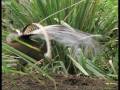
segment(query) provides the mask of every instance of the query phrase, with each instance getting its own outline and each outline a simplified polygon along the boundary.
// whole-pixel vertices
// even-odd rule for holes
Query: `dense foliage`
[[[3,30],[2,34],[3,42],[3,63],[10,58],[9,53],[11,53],[10,51],[18,56],[19,56],[30,63],[28,70],[32,68],[30,67],[34,67],[37,71],[41,72],[46,75],[50,78],[49,75],[51,72],[54,73],[58,73],[62,72],[66,75],[72,72],[74,68],[75,74],[79,74],[92,75],[100,76],[108,78],[112,78],[117,79],[118,71],[118,31],[118,11],[117,0],[23,0],[19,2],[21,0],[3,0],[3,5],[4,3],[2,10],[3,10],[2,17]],[[17,28],[21,30],[28,24],[32,23],[33,22],[39,22],[43,25],[60,24],[61,20],[67,23],[71,26],[79,30],[93,34],[100,34],[104,37],[99,40],[99,41],[103,49],[99,55],[94,57],[90,60],[86,57],[84,55],[81,50],[81,58],[77,61],[72,54],[65,48],[64,48],[57,44],[54,47],[54,53],[55,53],[59,52],[58,57],[53,59],[55,60],[49,63],[47,62],[46,61],[45,65],[41,66],[34,65],[35,61],[31,58],[18,51],[4,43],[4,39],[11,31],[12,33],[12,29],[11,27]],[[8,68],[3,64],[3,69],[4,71],[9,70],[9,68]]]

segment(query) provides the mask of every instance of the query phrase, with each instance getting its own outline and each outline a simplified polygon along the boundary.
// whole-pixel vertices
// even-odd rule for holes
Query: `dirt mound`
[[[91,77],[81,76],[74,76],[72,75],[67,77],[60,75],[54,75],[54,80],[55,78],[57,90],[118,90],[118,86],[116,85],[108,85],[104,84],[107,82],[105,80]],[[37,80],[32,79],[31,77],[26,75],[10,74],[3,74],[2,77],[2,90],[54,90],[55,86],[52,81],[51,81],[47,79],[43,79],[43,80],[45,83],[44,85],[40,84]]]

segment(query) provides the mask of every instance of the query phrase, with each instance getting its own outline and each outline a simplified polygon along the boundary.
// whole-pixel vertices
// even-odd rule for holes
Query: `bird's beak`
[[[18,35],[18,36],[22,36],[22,32],[19,31],[21,30],[16,29],[16,31]]]

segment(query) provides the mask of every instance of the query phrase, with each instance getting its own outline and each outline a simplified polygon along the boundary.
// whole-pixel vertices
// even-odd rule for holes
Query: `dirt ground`
[[[118,90],[118,86],[116,82],[116,85],[112,84],[114,85],[109,85],[105,84],[106,82],[105,80],[96,78],[83,76],[84,75],[78,76],[72,76],[72,75],[67,77],[60,75],[54,75],[54,79],[56,80],[56,84],[57,90]],[[52,81],[51,81],[46,78],[46,80],[44,77],[43,81],[45,81],[45,84],[43,85],[41,84],[36,80],[27,75],[11,74],[2,74],[2,90],[55,90],[55,83],[54,85]]]

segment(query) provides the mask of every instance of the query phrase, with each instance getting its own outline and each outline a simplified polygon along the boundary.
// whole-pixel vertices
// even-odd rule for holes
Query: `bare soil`
[[[62,75],[54,75],[54,80],[55,78],[57,90],[118,90],[118,85],[116,84],[109,85],[105,84],[106,82],[105,80],[93,77],[87,77],[82,75],[80,76],[71,75],[67,77],[66,77]],[[12,74],[8,73],[10,74],[3,74],[2,77],[2,90],[55,90],[55,84],[53,84],[53,81],[48,80],[50,79],[45,78],[39,79],[42,80],[46,83],[44,85],[39,82],[31,77],[32,76],[24,75],[16,74]]]

